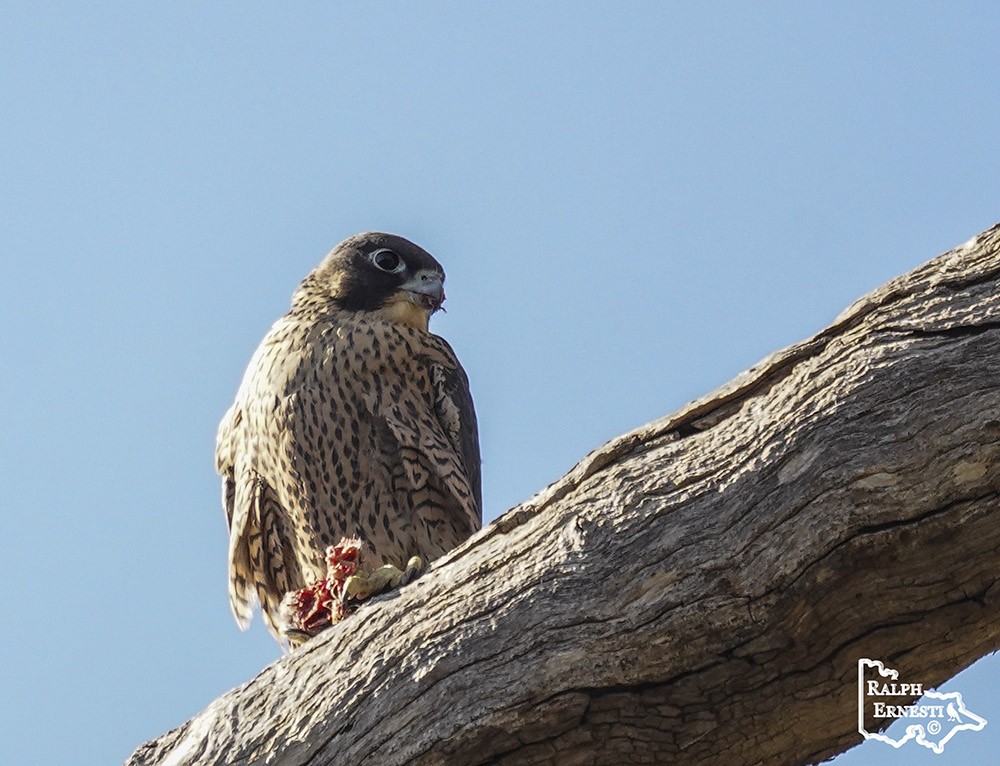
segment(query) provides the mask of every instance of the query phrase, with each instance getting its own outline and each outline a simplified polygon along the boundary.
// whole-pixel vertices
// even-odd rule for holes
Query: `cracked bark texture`
[[[879,658],[930,688],[1000,645],[1000,224],[856,302],[817,336],[770,356],[723,387],[674,414],[614,440],[588,456],[566,476],[504,516],[433,566],[419,581],[364,606],[356,615],[269,667],[180,727],[137,749],[130,766],[200,764],[702,764],[804,764],[823,760],[856,744],[856,671],[859,657]]]

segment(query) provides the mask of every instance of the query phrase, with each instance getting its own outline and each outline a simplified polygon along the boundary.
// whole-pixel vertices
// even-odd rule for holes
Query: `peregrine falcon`
[[[376,562],[403,568],[416,556],[426,563],[455,547],[480,528],[482,519],[480,461],[476,418],[466,375],[447,341],[428,331],[428,320],[445,299],[443,268],[428,252],[402,237],[383,233],[362,233],[342,241],[302,282],[293,295],[290,311],[273,325],[251,359],[234,402],[221,421],[216,443],[216,466],[222,477],[222,497],[229,529],[229,597],[239,627],[246,629],[257,601],[269,630],[281,641],[287,637],[278,608],[286,594],[323,578],[327,571],[327,550],[348,536],[359,536]]]

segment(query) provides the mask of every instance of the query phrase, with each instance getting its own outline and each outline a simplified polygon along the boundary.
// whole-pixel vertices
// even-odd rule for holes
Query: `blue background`
[[[3,254],[0,535],[5,547],[0,761],[11,763],[120,763],[139,743],[175,726],[279,655],[260,623],[240,635],[228,611],[225,587],[226,535],[213,466],[214,432],[256,344],[306,272],[341,238],[367,228],[399,232],[429,248],[448,268],[448,310],[433,326],[453,343],[469,373],[480,414],[487,518],[493,518],[564,473],[589,450],[720,385],[770,352],[814,333],[855,298],[1000,220],[1000,53],[996,4],[613,3],[4,3],[0,9],[0,250]],[[837,759],[838,765],[991,762],[1000,755],[999,661],[989,657],[942,688],[963,691],[967,707],[992,721],[982,733],[959,733],[940,757],[909,744],[899,752],[872,741]]]

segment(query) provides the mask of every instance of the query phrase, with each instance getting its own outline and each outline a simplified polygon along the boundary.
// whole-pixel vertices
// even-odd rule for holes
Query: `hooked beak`
[[[443,286],[444,276],[441,272],[427,269],[418,272],[409,280],[400,286],[400,290],[405,293],[410,300],[432,313],[440,309],[446,297]]]

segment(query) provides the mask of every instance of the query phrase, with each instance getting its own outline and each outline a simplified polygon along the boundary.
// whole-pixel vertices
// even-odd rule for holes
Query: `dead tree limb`
[[[506,515],[436,565],[420,581],[364,607],[359,613],[222,697],[191,721],[136,750],[130,766],[200,764],[728,764],[804,764],[828,758],[860,741],[856,728],[856,670],[858,657],[880,658],[930,687],[1000,645],[1000,225],[857,301],[817,336],[772,355],[725,386],[674,414],[616,439],[588,456],[566,476]]]

